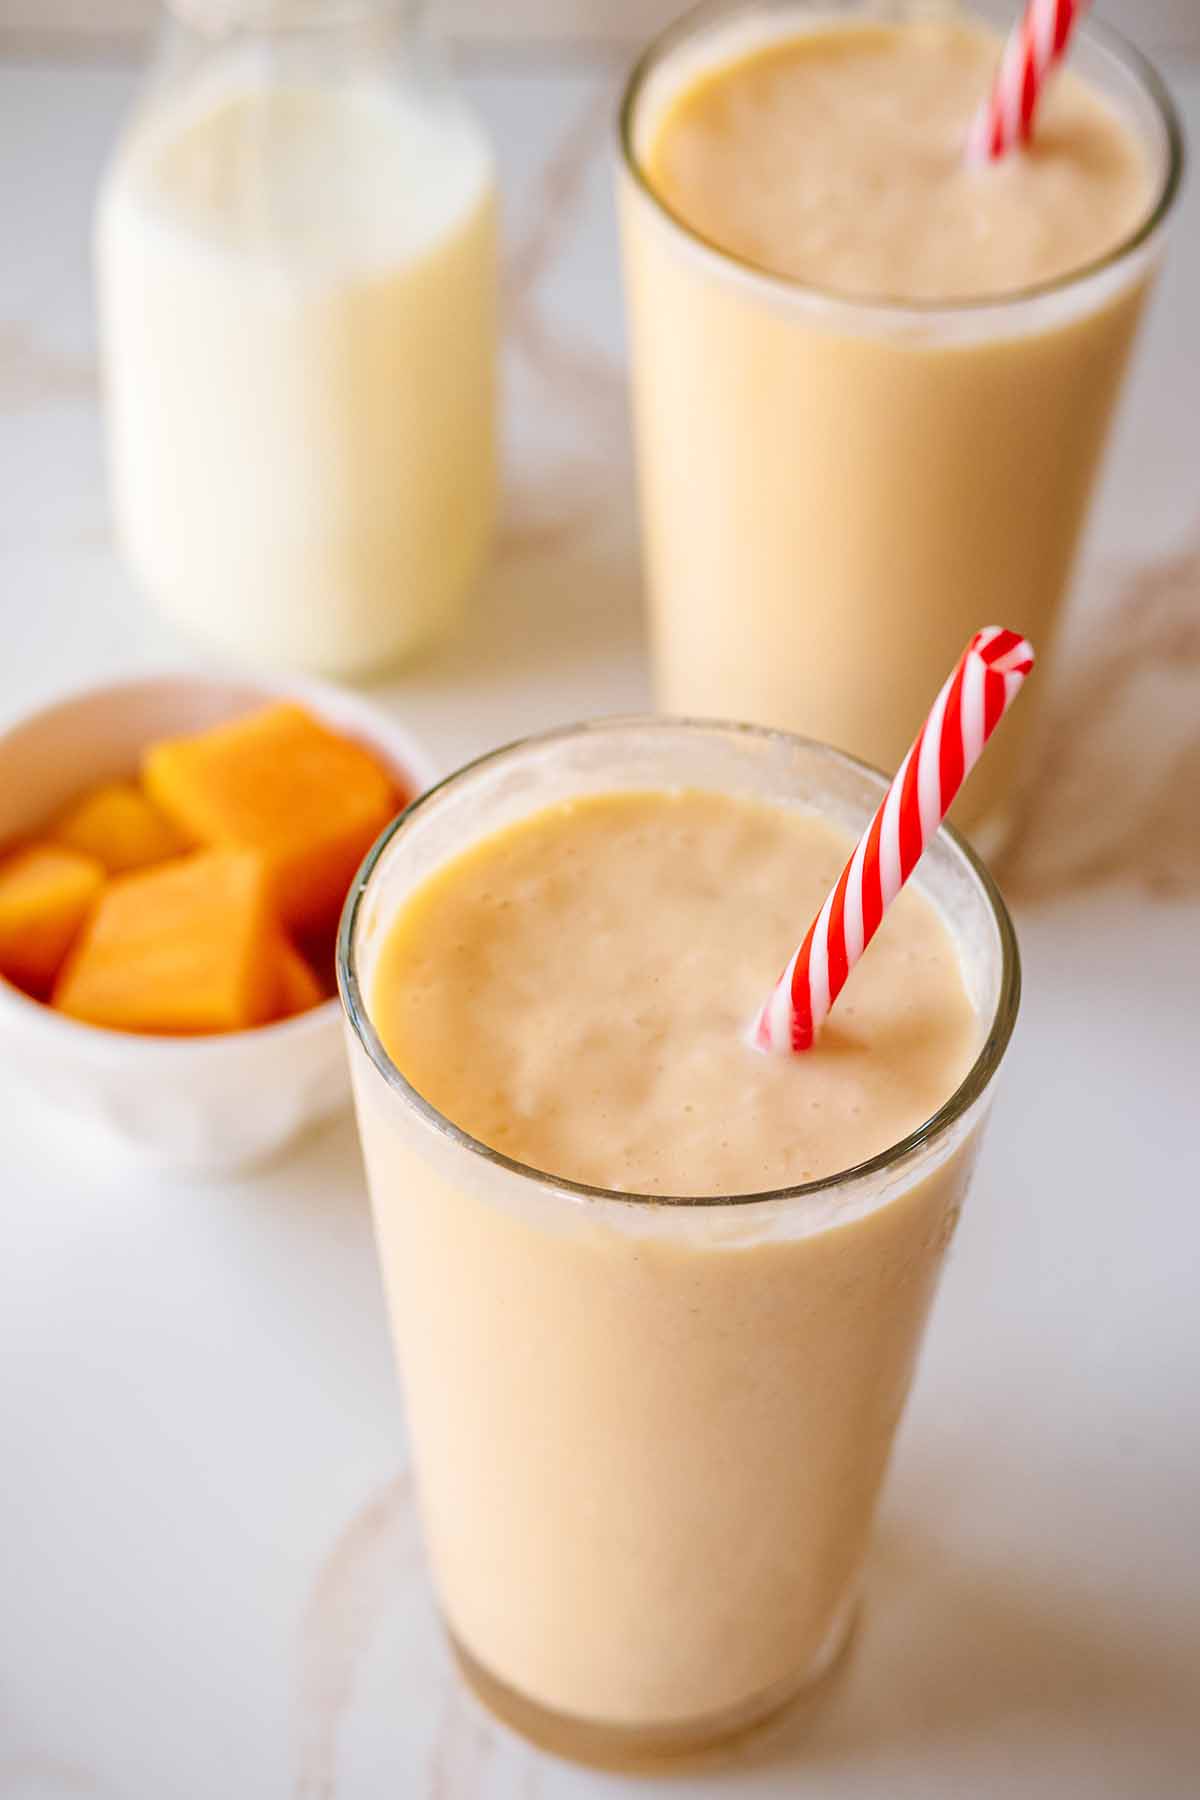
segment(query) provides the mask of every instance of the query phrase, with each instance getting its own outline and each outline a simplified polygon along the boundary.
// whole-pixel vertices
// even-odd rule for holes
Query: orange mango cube
[[[164,861],[188,847],[181,835],[133,782],[113,782],[89,791],[59,819],[52,832],[54,841],[98,859],[112,875]]]
[[[280,934],[277,956],[278,983],[276,1007],[279,1017],[290,1017],[309,1010],[323,1002],[325,995],[313,969],[303,956],[284,935]]]
[[[39,998],[46,996],[67,953],[104,884],[104,868],[94,858],[51,844],[34,843],[0,861],[0,975]]]
[[[148,749],[142,767],[150,797],[187,836],[207,845],[256,849],[267,863],[273,896],[284,923],[301,934],[320,930],[336,918],[353,874],[367,849],[401,803],[393,779],[364,747],[333,734],[297,704],[284,702],[194,736],[164,741]]]
[[[97,1026],[142,1033],[193,1034],[237,1030],[265,1022],[272,1015],[278,991],[277,928],[270,904],[268,874],[262,859],[251,851],[202,851],[150,868],[115,877],[109,882],[55,984],[52,1004],[66,1014]]]

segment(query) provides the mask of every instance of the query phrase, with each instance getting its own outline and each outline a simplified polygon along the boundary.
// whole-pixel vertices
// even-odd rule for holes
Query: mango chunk
[[[306,1011],[324,1002],[325,995],[316,975],[311,966],[285,935],[281,933],[277,953],[277,978],[278,982],[276,1008],[279,1017],[290,1017]]]
[[[115,782],[92,789],[61,817],[51,833],[57,843],[98,859],[110,873],[115,874],[161,862],[178,855],[189,846],[182,836],[133,782]]]
[[[164,741],[146,751],[143,776],[151,798],[190,838],[214,846],[255,848],[267,862],[274,899],[284,924],[303,935],[335,920],[353,874],[367,849],[401,802],[389,773],[362,746],[334,735],[296,704],[284,702],[195,736]]]
[[[201,851],[152,868],[114,877],[107,885],[55,984],[52,1003],[66,1014],[95,1025],[134,1033],[191,1034],[231,1031],[263,1023],[272,1015],[278,989],[276,931],[265,864],[254,852]]]
[[[41,999],[48,993],[75,936],[104,885],[104,869],[96,859],[55,845],[35,843],[0,861],[0,975]]]

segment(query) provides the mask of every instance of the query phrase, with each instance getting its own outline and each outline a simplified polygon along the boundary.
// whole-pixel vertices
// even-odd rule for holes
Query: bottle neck
[[[427,0],[164,0],[168,16],[195,34],[215,39],[251,34],[258,36],[351,32],[384,26],[401,33],[415,32],[423,23]]]

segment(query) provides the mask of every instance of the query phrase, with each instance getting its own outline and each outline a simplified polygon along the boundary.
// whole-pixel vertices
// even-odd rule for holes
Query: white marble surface
[[[1079,583],[1072,638],[1078,652],[1053,707],[1053,785],[1039,801],[1009,871],[1026,961],[1025,1012],[884,1502],[858,1651],[816,1722],[793,1723],[727,1768],[673,1778],[670,1794],[868,1800],[1194,1796],[1200,1772],[1200,1210],[1200,566],[1200,195],[1192,189],[1136,370]],[[598,1800],[643,1787],[541,1758],[482,1718],[457,1688],[435,1626],[411,1510],[402,1430],[352,1128],[344,1122],[256,1178],[218,1187],[150,1182],[73,1154],[69,1122],[35,1118],[0,1070],[0,1800],[383,1800]],[[497,562],[464,641],[382,691],[446,764],[527,728],[646,703],[620,361],[620,312],[606,167],[611,75],[543,65],[477,73],[469,83],[501,149],[509,248],[509,498]],[[86,229],[95,172],[132,85],[123,68],[0,67],[0,705],[13,708],[74,679],[189,654],[141,610],[111,551],[100,469]],[[1180,71],[1176,90],[1200,139],[1200,75]]]

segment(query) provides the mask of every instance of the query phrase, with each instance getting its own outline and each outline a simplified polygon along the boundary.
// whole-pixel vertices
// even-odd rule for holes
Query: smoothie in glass
[[[947,664],[979,618],[1006,617],[1043,648],[1051,642],[1109,422],[1177,182],[1180,150],[1171,106],[1150,69],[1112,34],[1085,24],[1043,98],[1031,147],[983,170],[965,166],[966,129],[995,69],[1012,4],[980,9],[781,2],[701,7],[655,45],[634,72],[623,108],[620,196],[644,538],[658,701],[668,712],[751,720],[817,735],[888,769],[897,765]],[[1025,708],[955,810],[984,844],[999,842],[1031,718]]]
[[[340,962],[362,1139],[407,1405],[426,1538],[444,1615],[464,1672],[487,1701],[518,1727],[570,1754],[616,1761],[689,1749],[755,1723],[825,1671],[848,1632],[875,1505],[940,1266],[958,1215],[1017,998],[1015,949],[999,897],[961,844],[942,833],[866,954],[815,1048],[801,1057],[762,1056],[747,1045],[747,1026],[880,796],[882,778],[821,747],[759,731],[633,722],[557,734],[485,758],[416,804],[375,854],[343,922]]]

